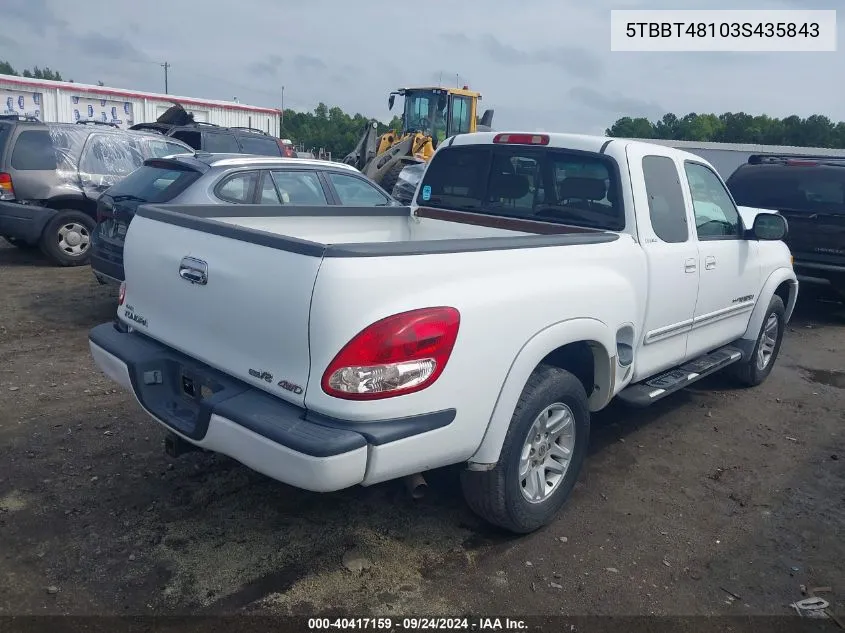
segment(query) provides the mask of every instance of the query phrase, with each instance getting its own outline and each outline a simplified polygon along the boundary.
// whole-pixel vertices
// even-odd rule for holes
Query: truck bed
[[[139,209],[138,216],[186,228],[300,254],[320,257],[414,255],[481,250],[598,243],[615,240],[617,235],[607,232],[527,219],[495,217],[474,213],[420,208],[413,217],[409,207],[319,207],[243,205],[147,205]]]

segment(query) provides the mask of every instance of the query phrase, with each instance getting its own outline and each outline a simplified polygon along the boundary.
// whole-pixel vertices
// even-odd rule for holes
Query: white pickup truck
[[[125,274],[116,321],[90,331],[90,350],[100,369],[135,395],[144,410],[170,432],[171,445],[221,452],[281,482],[318,492],[385,481],[463,462],[462,483],[469,506],[487,520],[514,532],[527,533],[549,522],[571,493],[587,450],[591,415],[616,398],[641,407],[726,367],[744,385],[759,385],[772,370],[798,291],[781,215],[738,209],[715,170],[698,156],[663,146],[599,137],[557,134],[479,133],[454,137],[441,145],[426,171],[411,207],[354,208],[241,205],[141,206],[128,231],[125,248]]]

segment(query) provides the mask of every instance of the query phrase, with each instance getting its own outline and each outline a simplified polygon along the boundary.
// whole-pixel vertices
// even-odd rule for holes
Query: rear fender
[[[775,270],[769,277],[763,286],[751,315],[747,329],[742,338],[747,340],[756,341],[761,329],[765,315],[772,297],[779,286],[785,282],[789,282],[789,292],[788,299],[785,303],[786,312],[785,316],[786,322],[790,319],[797,299],[798,289],[798,283],[794,271],[786,266]]]
[[[469,460],[470,468],[485,469],[495,464],[498,458],[518,400],[532,372],[551,352],[567,344],[583,341],[590,342],[595,364],[595,382],[589,402],[590,409],[595,411],[604,407],[612,399],[615,380],[616,346],[613,335],[605,323],[591,318],[577,318],[552,325],[536,334],[522,348],[511,366],[500,392],[480,446]]]

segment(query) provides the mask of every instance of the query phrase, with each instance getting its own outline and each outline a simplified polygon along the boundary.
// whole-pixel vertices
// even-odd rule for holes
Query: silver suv
[[[50,123],[4,115],[0,120],[0,236],[19,248],[39,247],[53,263],[64,266],[87,264],[91,232],[95,225],[96,204],[101,193],[143,164],[144,159],[194,151],[181,141],[154,134],[123,130],[111,125],[92,121],[82,121],[76,124]]]
[[[336,205],[359,207],[399,205],[387,193],[351,166],[324,160],[224,154],[197,153],[149,160],[118,184],[107,190],[99,199],[97,209],[97,227],[93,235],[91,253],[91,267],[100,283],[118,284],[124,279],[123,260],[124,239],[131,220],[139,206],[146,203],[166,203],[197,205],[222,204],[242,204],[319,206]]]

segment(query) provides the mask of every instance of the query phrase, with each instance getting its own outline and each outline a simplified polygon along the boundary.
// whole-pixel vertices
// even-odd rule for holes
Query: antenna
[[[442,87],[442,70],[439,75],[438,83],[438,87]]]

